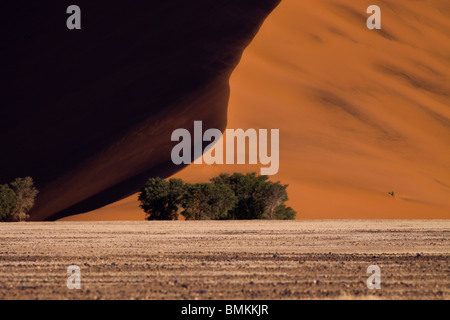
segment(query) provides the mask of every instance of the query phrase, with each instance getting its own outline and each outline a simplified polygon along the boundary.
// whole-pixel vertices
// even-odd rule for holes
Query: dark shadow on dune
[[[358,11],[354,9],[349,6],[341,4],[334,4],[334,7],[344,14],[348,17],[359,22],[360,22],[361,26],[365,27],[367,19],[369,15],[365,15],[365,11],[366,7],[362,6],[361,7],[361,11]],[[384,38],[391,41],[400,41],[393,34],[386,30],[386,26],[383,26],[383,28],[379,30],[376,30],[376,34],[379,35]]]
[[[407,72],[397,67],[390,65],[381,63],[376,65],[377,70],[384,74],[389,76],[393,76],[402,80],[406,82],[415,88],[427,91],[433,94],[439,95],[447,98],[450,94],[449,89],[437,83],[433,83],[422,77],[418,75]]]
[[[228,78],[239,61],[244,49],[250,42],[267,16],[278,4],[280,0],[260,0],[132,1],[76,1],[82,11],[82,30],[69,31],[66,27],[66,9],[72,2],[43,0],[26,5],[10,0],[3,1],[1,27],[8,32],[0,45],[2,75],[1,79],[0,136],[2,143],[0,183],[5,183],[19,176],[33,176],[41,192],[31,216],[33,220],[47,220],[92,210],[120,199],[137,191],[146,179],[153,176],[167,177],[181,168],[170,164],[171,132],[177,128],[191,128],[194,120],[203,120],[205,130],[211,127],[225,129],[229,93]]]
[[[328,90],[322,89],[314,88],[311,89],[311,93],[315,100],[319,102],[320,105],[328,110],[345,114],[366,125],[367,125],[376,130],[380,138],[391,143],[398,141],[403,137],[393,128],[382,123],[378,123],[362,112],[353,104],[348,101],[343,97]]]

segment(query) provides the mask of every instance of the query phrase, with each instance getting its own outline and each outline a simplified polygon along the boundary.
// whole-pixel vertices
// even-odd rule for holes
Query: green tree
[[[274,213],[275,219],[282,220],[294,220],[296,216],[296,211],[292,209],[294,208],[288,207],[287,208],[284,204],[279,206],[274,210]]]
[[[185,187],[184,182],[180,179],[170,179],[169,181],[159,178],[150,178],[147,182],[139,194],[140,207],[147,213],[147,220],[178,220],[178,213],[183,196]]]
[[[264,197],[265,183],[268,178],[267,176],[257,176],[256,173],[250,173],[245,175],[240,173],[235,173],[231,175],[227,174],[222,174],[215,178],[211,179],[212,183],[218,185],[223,184],[229,186],[234,192],[238,201],[236,207],[230,213],[229,218],[241,220],[245,219],[249,220],[254,219],[262,219],[264,214],[265,208]]]
[[[182,215],[188,220],[218,220],[227,219],[229,215],[229,211],[233,209],[237,202],[237,199],[233,191],[227,185],[216,185],[209,183],[199,183],[195,184],[190,184],[186,186],[185,192],[183,198],[182,205],[184,209]]]
[[[211,219],[220,220],[229,219],[229,215],[232,210],[236,207],[238,200],[235,194],[232,189],[228,186],[224,185],[220,185],[208,184],[212,187],[212,192],[209,197],[209,203],[211,207],[210,213],[211,215]]]
[[[185,184],[181,179],[172,179],[168,181],[158,178],[150,178],[139,194],[140,207],[148,214],[147,220],[171,220],[178,219],[179,211],[188,220],[202,220],[209,219],[213,220],[236,219],[294,219],[296,212],[290,207],[286,207],[285,203],[288,199],[287,190],[287,185],[283,185],[279,182],[270,182],[267,176],[259,176],[255,173],[244,174],[234,173],[233,175],[223,174],[211,179],[211,183]]]
[[[240,173],[235,173],[231,175],[227,174],[222,174],[217,177],[211,179],[212,183],[218,185],[227,185],[233,190],[237,198],[237,204],[234,209],[230,212],[229,219],[286,219],[295,218],[295,211],[291,208],[286,208],[284,204],[288,199],[287,190],[288,185],[281,185],[280,182],[275,182],[268,181],[268,177],[259,175],[255,173],[242,174]]]
[[[9,218],[12,212],[16,206],[17,201],[16,200],[16,196],[13,190],[7,185],[0,185],[0,221],[7,221]]]
[[[11,188],[14,192],[16,197],[16,205],[9,219],[12,221],[24,221],[29,218],[28,212],[31,210],[34,205],[38,192],[38,191],[34,186],[34,181],[30,176],[25,178],[18,178],[14,181],[10,183]]]

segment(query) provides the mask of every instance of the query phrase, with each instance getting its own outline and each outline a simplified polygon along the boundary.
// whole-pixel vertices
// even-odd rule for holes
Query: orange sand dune
[[[308,1],[284,0],[268,18],[257,36],[245,52],[230,81],[231,89],[228,119],[228,128],[280,128],[280,172],[272,178],[289,184],[290,205],[297,210],[299,219],[356,218],[450,218],[450,2],[439,0],[407,1],[379,1],[328,0]],[[145,218],[134,196],[99,210],[67,219],[70,220],[132,220]],[[259,171],[259,167],[192,165],[175,175],[188,181],[204,181],[220,172]],[[382,30],[367,30],[365,9],[372,4],[380,5],[382,12]],[[396,198],[387,194],[395,190]]]
[[[0,110],[0,138],[2,154],[0,158],[0,184],[8,183],[17,177],[32,176],[40,193],[30,214],[30,221],[54,220],[71,215],[91,211],[135,194],[150,177],[158,176],[166,178],[185,167],[176,166],[171,160],[173,130],[192,127],[194,121],[201,120],[204,128],[226,129],[229,94],[229,78],[240,60],[244,50],[254,38],[264,21],[281,0],[209,0],[135,1],[132,6],[125,6],[121,1],[109,2],[107,6],[96,1],[82,1],[78,3],[89,16],[87,26],[79,30],[67,30],[60,15],[66,11],[67,5],[60,1],[44,0],[23,5],[14,0],[2,0],[2,11],[10,13],[2,21],[8,28],[4,41],[0,42],[1,97]]]

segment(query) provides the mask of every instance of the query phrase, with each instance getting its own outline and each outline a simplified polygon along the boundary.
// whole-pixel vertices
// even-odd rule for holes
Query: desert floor
[[[450,224],[449,220],[343,221],[326,220],[322,221],[307,221],[151,222],[67,222],[0,224],[0,299],[324,299],[450,299]],[[381,290],[369,290],[365,282],[369,276],[366,272],[370,264],[381,267]],[[69,290],[66,285],[68,277],[67,268],[74,263],[81,268],[81,290]]]

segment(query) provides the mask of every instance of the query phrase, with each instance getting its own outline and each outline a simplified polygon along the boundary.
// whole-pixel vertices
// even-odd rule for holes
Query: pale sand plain
[[[56,222],[0,224],[0,299],[450,299],[450,222],[446,220],[324,220],[320,221],[234,221],[116,222]],[[67,267],[72,264],[79,265],[81,272],[81,290],[67,289]],[[381,267],[381,290],[367,289],[367,269],[371,264]]]

